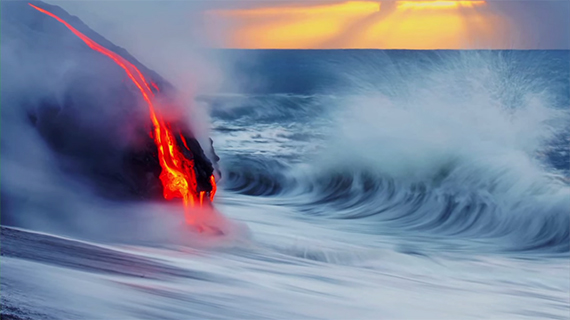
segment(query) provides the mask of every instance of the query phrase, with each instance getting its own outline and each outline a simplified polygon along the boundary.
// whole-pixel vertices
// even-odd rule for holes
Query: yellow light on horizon
[[[291,14],[296,15],[300,14],[303,15],[324,14],[337,13],[367,13],[379,11],[381,5],[379,2],[365,1],[348,1],[348,2],[324,5],[291,7],[275,7],[246,9],[222,10],[213,10],[207,11],[207,14],[214,14],[232,16],[253,16],[260,15],[264,16],[269,15],[287,15]]]
[[[504,41],[505,20],[486,8],[486,0],[462,1],[438,0],[440,1],[406,1],[386,2],[381,6],[381,2],[359,1],[301,6],[266,7],[247,9],[219,10],[208,11],[207,15],[213,22],[213,26],[226,25],[226,32],[221,41],[221,47],[261,49],[294,49],[363,48],[394,49],[448,49],[499,48]]]
[[[478,6],[482,6],[486,4],[486,1],[396,1],[397,9],[402,10],[408,10],[437,9],[456,9],[461,7],[468,8],[472,8]]]
[[[474,33],[488,39],[492,38],[492,34],[484,33],[480,23],[475,24],[471,21],[483,21],[483,25],[495,23],[489,15],[485,15],[474,7],[487,5],[485,1],[397,1],[394,11],[386,17],[378,21],[358,36],[357,43],[365,47],[380,47],[386,49],[414,49],[418,50],[427,49],[459,49],[472,47],[470,36]]]
[[[236,48],[268,48],[279,49],[302,48],[319,48],[321,44],[334,37],[348,27],[353,22],[380,11],[380,3],[367,1],[350,1],[346,2],[323,5],[291,7],[281,7],[259,8],[236,10],[213,10],[206,13],[209,17],[216,17],[223,16],[235,30],[231,30],[231,34],[225,46]]]

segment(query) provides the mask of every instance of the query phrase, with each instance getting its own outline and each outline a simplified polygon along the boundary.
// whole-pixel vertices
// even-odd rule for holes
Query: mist
[[[157,178],[159,165],[147,156],[157,147],[149,140],[150,125],[148,108],[136,92],[128,88],[129,80],[124,71],[102,54],[90,49],[69,30],[54,19],[35,10],[24,2],[2,2],[2,121],[2,211],[4,224],[84,238],[95,238],[103,240],[136,238],[168,233],[161,227],[174,224],[184,228],[182,208],[176,206],[142,205],[138,201],[162,200],[162,189]],[[198,91],[198,83],[204,79],[189,71],[190,65],[205,66],[197,61],[198,55],[172,50],[169,58],[161,56],[164,61],[181,62],[178,66],[180,87],[188,90],[176,90],[161,75],[141,64],[132,56],[73,18],[64,17],[95,41],[101,43],[128,58],[164,90],[160,102],[166,115],[174,121],[186,123],[208,152],[208,116],[193,104],[193,97]],[[66,14],[58,8],[35,2],[39,6],[46,6],[61,16]],[[215,74],[204,69],[202,73],[206,75]],[[117,225],[122,225],[119,230],[110,232]],[[164,211],[178,214],[164,215]],[[160,58],[152,55],[148,60]],[[211,86],[207,79],[204,86]],[[132,50],[143,50],[135,46]],[[157,233],[151,230],[163,230]]]

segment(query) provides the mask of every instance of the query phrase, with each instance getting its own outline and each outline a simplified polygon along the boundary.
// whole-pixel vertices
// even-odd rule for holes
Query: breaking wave
[[[213,105],[214,119],[255,127],[268,122],[277,122],[280,129],[290,129],[288,143],[315,144],[314,152],[297,155],[294,159],[280,157],[279,151],[274,154],[227,154],[224,165],[226,172],[225,189],[246,195],[269,197],[274,203],[294,207],[302,216],[360,221],[359,232],[388,234],[402,237],[429,236],[446,239],[459,237],[477,242],[492,251],[532,251],[566,253],[570,251],[570,188],[568,181],[568,97],[561,97],[560,79],[555,76],[542,81],[536,72],[544,73],[544,61],[533,65],[529,59],[511,54],[473,52],[463,53],[421,66],[385,61],[370,61],[371,66],[384,65],[388,73],[368,75],[369,81],[348,83],[334,95],[283,95],[275,94],[243,96],[231,105]],[[346,79],[363,79],[351,75],[360,73],[368,65],[359,61],[360,70],[349,65],[341,71]],[[525,65],[525,72],[514,73],[513,68]],[[327,138],[316,138],[318,132]],[[267,124],[260,131],[269,131]],[[263,143],[279,142],[269,139]]]

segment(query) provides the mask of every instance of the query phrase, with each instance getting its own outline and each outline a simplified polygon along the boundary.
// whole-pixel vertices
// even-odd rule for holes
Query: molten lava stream
[[[185,208],[186,222],[197,227],[201,232],[204,228],[202,222],[207,220],[203,214],[216,214],[211,206],[216,190],[215,177],[211,176],[210,181],[212,188],[212,192],[199,191],[194,166],[194,160],[185,157],[177,144],[169,125],[156,112],[153,102],[154,94],[150,87],[151,85],[158,93],[160,89],[153,81],[147,81],[138,68],[116,53],[100,45],[73,27],[65,21],[52,13],[29,3],[32,8],[52,17],[63,24],[92,49],[105,55],[111,59],[124,70],[129,78],[138,89],[143,99],[148,105],[153,128],[152,136],[158,149],[159,162],[162,168],[160,179],[163,185],[163,192],[165,199],[182,198]],[[188,152],[191,152],[182,135],[180,135]],[[189,210],[194,207],[199,210]]]

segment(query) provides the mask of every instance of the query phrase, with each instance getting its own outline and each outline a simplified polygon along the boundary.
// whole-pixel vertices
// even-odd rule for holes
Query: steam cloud
[[[101,229],[107,229],[121,216],[123,222],[133,215],[153,216],[153,214],[141,212],[141,206],[116,203],[114,200],[159,198],[160,188],[156,183],[156,171],[161,169],[149,155],[156,146],[149,144],[148,132],[150,132],[148,109],[144,107],[136,93],[129,89],[124,71],[103,55],[88,48],[64,26],[30,7],[27,2],[2,2],[2,169],[3,169],[2,200],[3,223],[6,224],[89,237],[89,234],[105,234]],[[48,9],[72,23],[89,37],[118,53],[137,65],[146,74],[163,89],[161,92],[173,92],[171,85],[157,74],[141,65],[123,49],[117,47],[59,8],[40,2],[33,3]],[[145,226],[147,219],[141,219],[128,227],[132,230]],[[188,97],[172,96],[178,103]],[[173,118],[182,113],[176,111],[169,116]],[[204,117],[192,122],[200,124]],[[94,196],[95,194],[107,196],[103,198]],[[154,211],[146,207],[142,211]]]

